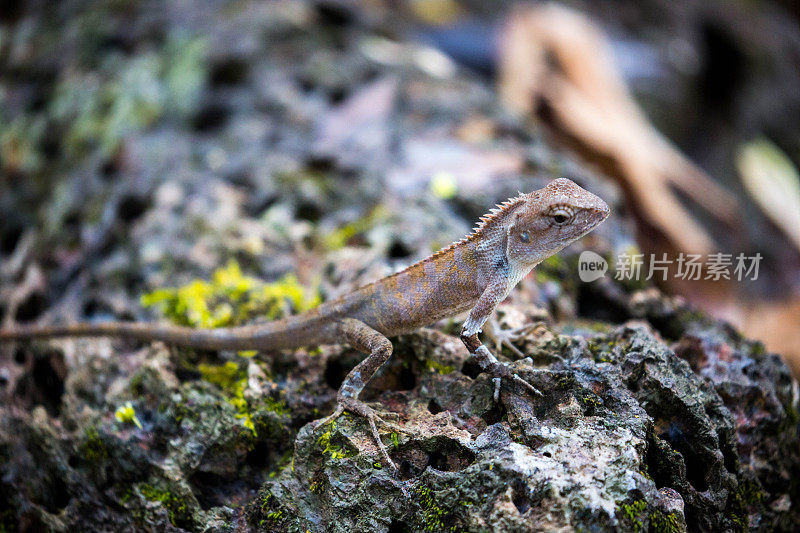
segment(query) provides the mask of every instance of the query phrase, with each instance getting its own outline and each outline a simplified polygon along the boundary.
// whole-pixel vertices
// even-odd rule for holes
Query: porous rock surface
[[[779,358],[726,328],[680,308],[661,309],[651,319],[667,331],[684,330],[673,344],[646,322],[638,319],[616,327],[581,323],[530,328],[521,344],[531,358],[509,363],[544,394],[540,397],[505,388],[502,403],[493,402],[493,384],[472,365],[458,339],[432,329],[396,338],[396,354],[365,393],[385,422],[378,426],[398,472],[385,465],[364,420],[346,414],[324,427],[312,422],[330,408],[338,378],[357,358],[351,351],[331,347],[316,354],[299,352],[299,365],[281,359],[265,365],[254,360],[245,363],[247,400],[254,430],[245,427],[230,391],[182,374],[174,357],[155,347],[133,353],[132,374],[110,361],[94,358],[68,375],[59,418],[54,418],[41,406],[29,414],[7,407],[0,414],[0,451],[5,520],[24,529],[70,530],[74,527],[206,531],[405,531],[525,531],[529,530],[724,531],[791,529],[796,520],[798,453],[796,384]],[[111,407],[131,397],[143,429],[116,420]],[[35,360],[59,358],[58,349],[38,347]]]
[[[384,420],[378,427],[398,472],[385,465],[363,419],[345,415],[325,427],[314,424],[332,410],[336,388],[361,356],[343,347],[323,347],[248,358],[105,340],[65,340],[0,349],[0,531],[514,531],[547,530],[693,531],[796,530],[799,469],[797,384],[778,356],[652,290],[609,283],[578,284],[575,247],[535,269],[502,312],[508,327],[532,325],[515,344],[532,359],[509,362],[544,394],[539,398],[509,387],[495,404],[492,384],[468,359],[453,322],[394,339],[395,354],[364,395]],[[1,67],[16,80],[4,86],[3,187],[0,196],[0,308],[4,322],[158,318],[139,305],[140,295],[204,278],[234,257],[249,275],[272,281],[291,271],[328,298],[408,264],[463,235],[488,206],[563,174],[577,180],[610,202],[616,214],[591,235],[593,248],[608,257],[631,242],[616,191],[532,130],[504,115],[489,82],[456,68],[401,35],[403,26],[377,8],[356,16],[338,2],[99,3],[71,0],[52,10],[16,1]],[[459,178],[451,198],[431,195],[428,180],[436,174]]]

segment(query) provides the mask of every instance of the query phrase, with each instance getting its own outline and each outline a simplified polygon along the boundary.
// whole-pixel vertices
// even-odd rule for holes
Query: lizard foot
[[[539,396],[543,396],[542,392],[522,378],[518,374],[514,373],[505,365],[497,361],[489,370],[490,374],[493,376],[492,380],[494,384],[494,401],[498,402],[500,398],[500,390],[502,381],[504,378],[520,385],[532,394]]]
[[[390,457],[387,450],[380,437],[376,424],[376,420],[385,424],[385,423],[379,416],[375,414],[374,410],[365,403],[355,398],[343,397],[339,396],[336,408],[332,414],[318,422],[315,427],[321,426],[331,422],[339,416],[345,411],[349,411],[362,416],[367,419],[371,429],[372,434],[378,446],[385,461],[390,465],[393,470],[397,471],[397,467]]]
[[[503,347],[507,348],[519,358],[524,358],[525,354],[512,343],[522,340],[530,331],[533,325],[528,325],[515,329],[503,329],[494,321],[489,321],[484,328],[484,332],[494,345],[495,351],[501,352]]]

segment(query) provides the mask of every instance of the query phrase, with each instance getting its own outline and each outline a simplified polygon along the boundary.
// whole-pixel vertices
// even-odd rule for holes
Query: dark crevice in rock
[[[415,388],[417,383],[417,375],[413,370],[410,365],[403,365],[400,370],[398,375],[397,386],[397,390],[402,390],[406,391],[411,390]]]
[[[18,307],[15,314],[15,320],[18,322],[28,322],[36,319],[48,308],[49,302],[43,295],[37,292],[35,292],[28,295],[22,303]]]
[[[249,476],[233,479],[207,472],[197,472],[189,478],[192,491],[200,506],[204,510],[222,506],[230,505],[243,500],[256,491],[263,480],[262,476]]]
[[[322,210],[319,205],[311,202],[299,202],[295,209],[295,217],[300,220],[305,220],[311,222],[318,222],[322,215]]]
[[[49,358],[36,358],[32,370],[33,384],[38,391],[37,395],[51,416],[57,416],[59,412],[64,391],[64,384],[61,376],[64,372],[64,366],[63,355],[59,352],[53,352]],[[53,364],[54,362],[61,367],[61,372],[54,368]]]
[[[523,514],[535,505],[532,492],[525,481],[516,478],[511,485],[511,499],[520,514]]]
[[[64,378],[66,374],[66,368],[63,355],[60,351],[52,350],[44,354],[34,356],[32,361],[28,362],[30,370],[20,378],[13,394],[27,405],[43,405],[50,416],[58,416],[61,406],[61,402],[64,391]],[[21,353],[25,359],[21,362],[17,360],[19,365],[27,362],[26,351],[17,350],[15,357]]]
[[[428,404],[427,408],[430,413],[434,415],[439,413],[443,411],[443,408],[439,405],[438,401],[434,398],[429,401]]]
[[[496,402],[492,404],[491,408],[484,412],[481,416],[482,420],[489,426],[497,423],[504,419],[507,413],[505,406],[500,402]]]
[[[419,476],[429,467],[442,472],[455,472],[463,470],[475,461],[475,453],[455,440],[439,436],[425,441],[414,441],[390,452],[393,459],[399,467],[401,479],[408,480]]]
[[[225,106],[221,104],[209,104],[198,112],[198,114],[194,117],[193,126],[196,131],[208,133],[218,130],[225,126],[230,116],[230,110]]]
[[[238,58],[228,58],[223,61],[220,61],[211,66],[209,78],[210,82],[213,87],[228,86],[234,86],[239,85],[245,82],[249,76],[250,66],[245,60]]]
[[[387,533],[405,533],[412,530],[410,525],[406,522],[399,520],[393,519],[390,523],[388,528]]]
[[[23,226],[20,224],[10,224],[5,228],[0,236],[0,254],[5,255],[11,254],[15,249],[23,233]]]
[[[151,199],[147,197],[135,195],[127,195],[120,200],[117,212],[119,218],[126,223],[130,223],[143,215],[151,204]]]
[[[392,259],[401,259],[409,257],[413,253],[411,249],[401,241],[397,240],[394,240],[388,250],[388,256]]]
[[[680,469],[677,464],[673,462],[671,449],[667,443],[658,437],[653,436],[648,440],[648,444],[646,457],[647,473],[652,478],[658,489],[665,488],[676,488],[679,484]]]
[[[358,363],[360,359],[356,354],[352,353],[340,357],[329,359],[325,368],[324,377],[326,384],[334,390],[338,390],[347,375]]]
[[[620,323],[630,318],[630,313],[615,300],[608,298],[604,292],[595,289],[594,284],[583,283],[578,285],[578,293],[577,297],[578,309],[577,311],[579,316],[611,323]]]
[[[475,360],[471,358],[465,361],[460,371],[465,375],[473,379],[477,378],[483,371]]]

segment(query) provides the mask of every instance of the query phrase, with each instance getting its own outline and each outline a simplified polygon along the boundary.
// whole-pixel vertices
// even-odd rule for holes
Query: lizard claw
[[[527,388],[530,392],[543,398],[542,392],[532,385],[520,377],[516,373],[513,376],[514,381],[521,384]]]
[[[385,421],[375,414],[374,410],[363,402],[354,398],[343,397],[339,397],[337,406],[333,413],[316,424],[315,428],[330,422],[338,417],[346,410],[362,416],[367,419],[374,439],[378,446],[384,459],[394,471],[399,470],[390,457],[387,450],[380,437],[376,424],[376,420],[385,425]]]
[[[500,391],[502,379],[508,379],[523,386],[530,393],[543,398],[543,393],[535,387],[522,378],[517,374],[512,372],[506,365],[497,362],[491,370],[491,374],[494,376],[492,380],[494,384],[494,393],[493,395],[495,403],[499,401]]]
[[[519,358],[524,358],[525,354],[512,343],[520,340],[530,328],[528,325],[518,329],[501,329],[499,325],[494,321],[489,321],[484,328],[484,333],[491,339],[497,352],[501,352],[503,347],[507,348]]]

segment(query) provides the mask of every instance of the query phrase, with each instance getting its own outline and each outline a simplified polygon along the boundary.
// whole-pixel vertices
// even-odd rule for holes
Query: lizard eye
[[[560,208],[553,211],[550,216],[552,220],[555,225],[564,225],[568,223],[572,220],[573,216],[572,212],[564,208]]]
[[[521,242],[525,243],[529,243],[530,241],[530,236],[528,232],[524,231],[519,234],[519,238]]]

